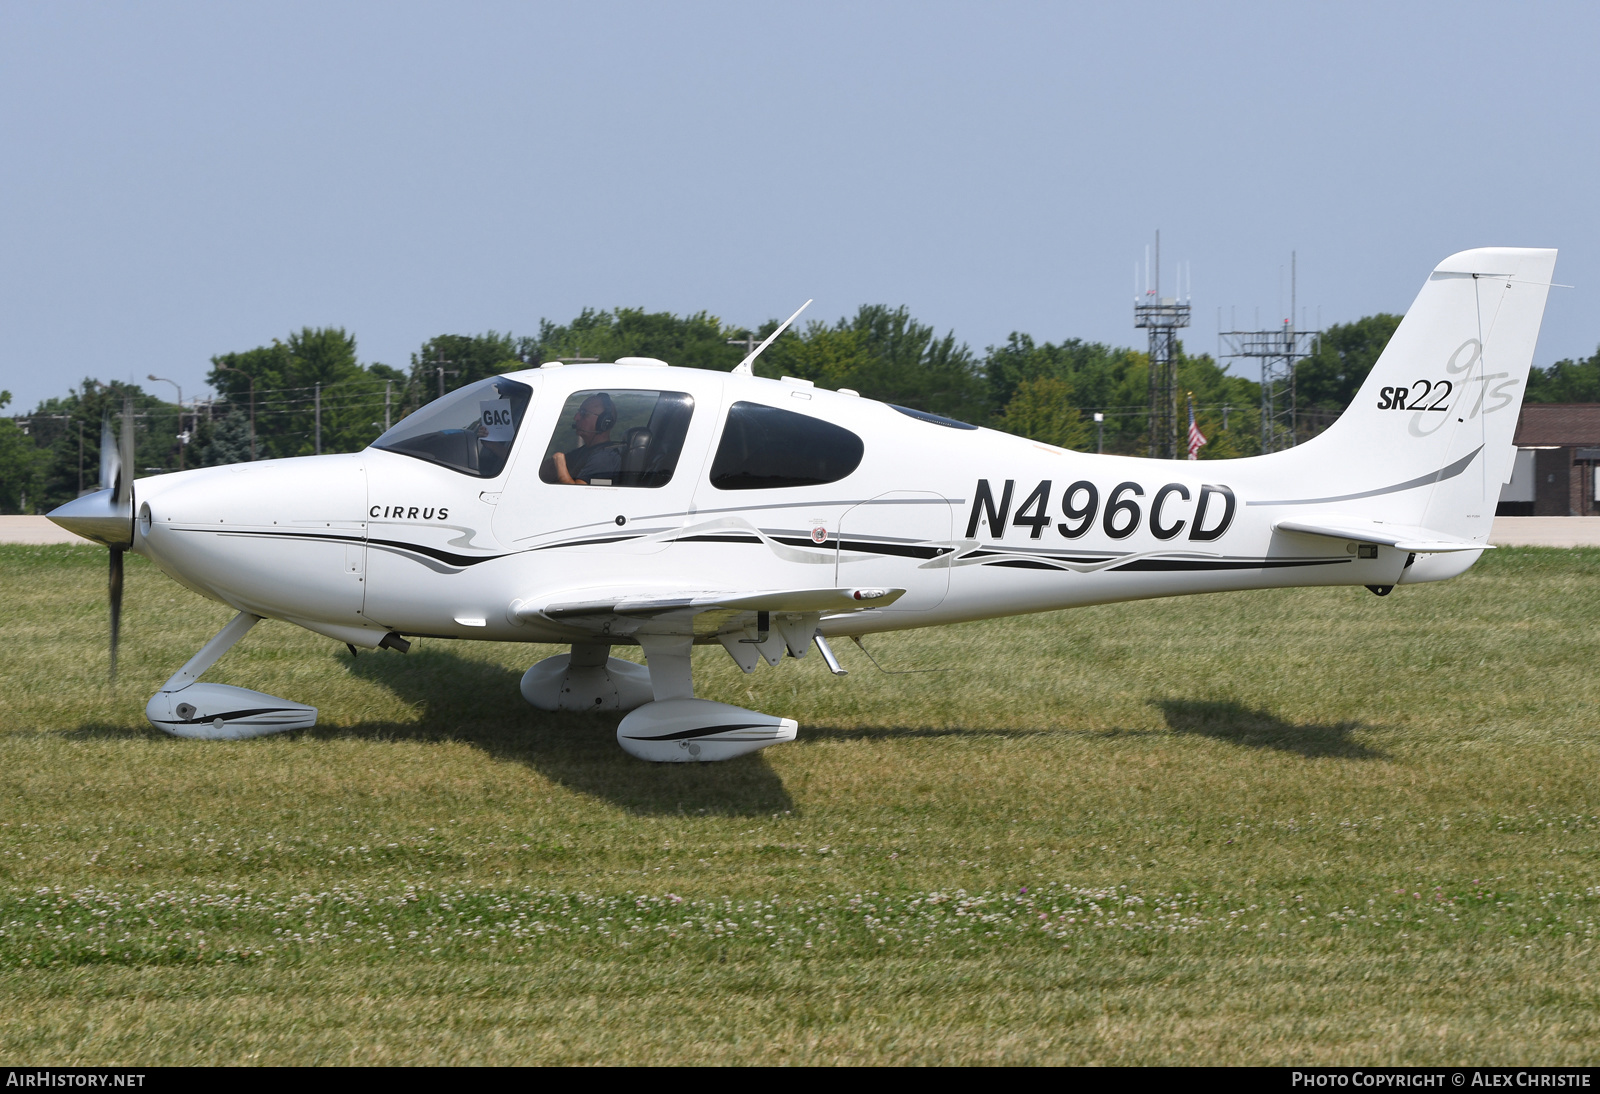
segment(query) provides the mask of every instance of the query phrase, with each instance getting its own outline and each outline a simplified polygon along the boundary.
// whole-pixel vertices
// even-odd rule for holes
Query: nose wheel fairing
[[[146,718],[157,728],[172,735],[191,738],[235,740],[315,726],[318,712],[315,708],[242,687],[198,682],[198,678],[259,622],[261,617],[241,611],[162,687],[147,703]]]
[[[208,683],[195,683],[178,692],[161,691],[151,698],[146,708],[146,717],[155,727],[175,736],[192,738],[236,740],[315,726],[319,714],[316,708],[246,688]]]

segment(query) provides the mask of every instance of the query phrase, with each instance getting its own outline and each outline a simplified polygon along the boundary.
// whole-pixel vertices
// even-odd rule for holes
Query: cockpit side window
[[[412,456],[477,478],[494,478],[502,472],[530,402],[533,390],[525,384],[503,377],[493,377],[464,387],[420,408],[378,438],[372,447]]]
[[[861,438],[847,429],[813,417],[751,402],[736,402],[731,406],[710,473],[711,486],[723,490],[764,489],[827,484],[844,478],[856,470],[865,452]]]
[[[625,389],[575,391],[565,402],[540,466],[540,477],[545,483],[587,486],[656,488],[667,484],[673,477],[694,409],[694,399],[685,392]]]

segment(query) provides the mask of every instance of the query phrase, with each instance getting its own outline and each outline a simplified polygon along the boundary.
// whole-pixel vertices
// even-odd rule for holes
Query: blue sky
[[[304,325],[341,325],[357,335],[361,357],[401,366],[426,337],[491,329],[534,334],[541,316],[563,322],[585,306],[710,312],[735,325],[782,317],[812,296],[811,317],[833,320],[870,301],[900,305],[979,350],[1012,332],[1132,344],[1133,268],[1160,227],[1168,293],[1175,261],[1193,269],[1193,350],[1215,350],[1216,322],[1282,319],[1289,252],[1299,252],[1299,299],[1314,323],[1404,309],[1439,258],[1481,244],[1561,247],[1554,290],[1535,362],[1593,353],[1599,340],[1594,52],[1600,7],[1576,4],[581,3],[86,4],[5,2],[0,11],[0,385],[14,393],[12,414],[83,380],[167,375],[198,395],[212,354],[258,346]]]

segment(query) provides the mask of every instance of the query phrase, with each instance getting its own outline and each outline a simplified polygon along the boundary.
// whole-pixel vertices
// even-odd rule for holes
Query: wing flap
[[[867,588],[830,588],[743,592],[676,592],[670,593],[620,590],[610,595],[581,600],[566,600],[547,603],[519,602],[514,610],[518,618],[528,619],[540,616],[550,619],[578,620],[602,616],[645,618],[677,612],[696,614],[719,611],[728,612],[817,613],[828,614],[856,612],[889,606],[905,594],[903,589]]]
[[[1490,545],[1462,539],[1417,526],[1398,525],[1372,520],[1336,515],[1279,520],[1273,523],[1274,530],[1385,545],[1417,553],[1436,553],[1491,549]]]

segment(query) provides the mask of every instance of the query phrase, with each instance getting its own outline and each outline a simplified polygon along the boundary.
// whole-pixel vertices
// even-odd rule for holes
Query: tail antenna
[[[750,353],[732,370],[732,374],[741,375],[753,375],[753,363],[758,356],[782,334],[814,300],[809,299],[782,324],[777,328],[758,346]]]

